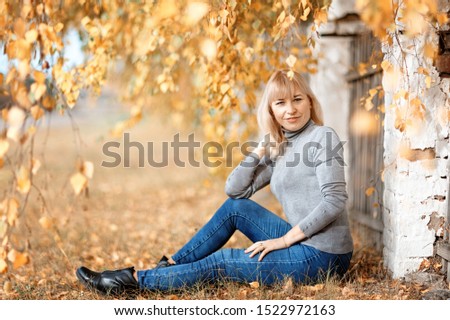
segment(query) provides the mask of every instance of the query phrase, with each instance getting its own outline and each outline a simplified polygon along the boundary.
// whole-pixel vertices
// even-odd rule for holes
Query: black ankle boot
[[[118,294],[135,292],[139,290],[139,285],[133,275],[135,271],[133,267],[111,271],[95,272],[83,266],[77,269],[76,274],[77,277],[83,285],[90,289],[95,289],[104,294],[109,294],[118,295]]]

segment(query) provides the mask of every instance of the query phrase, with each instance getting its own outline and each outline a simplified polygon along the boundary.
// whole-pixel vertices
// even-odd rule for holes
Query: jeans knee
[[[238,199],[228,198],[225,202],[222,207],[222,208],[226,209],[222,212],[227,214],[227,216],[232,217],[241,217],[249,214],[254,211],[254,207],[256,203],[254,201],[247,199]]]
[[[247,209],[252,206],[255,205],[255,202],[251,200],[246,198],[236,199],[232,198],[228,198],[225,203],[228,207],[234,211],[240,211],[240,209]]]

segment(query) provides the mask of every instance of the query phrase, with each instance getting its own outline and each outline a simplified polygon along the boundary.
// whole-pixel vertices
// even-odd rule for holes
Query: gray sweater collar
[[[312,122],[313,122],[311,118],[310,118],[306,124],[302,127],[299,129],[294,131],[290,131],[283,128],[282,127],[282,131],[284,135],[288,141],[292,141],[294,139],[302,132],[308,127],[310,126]]]

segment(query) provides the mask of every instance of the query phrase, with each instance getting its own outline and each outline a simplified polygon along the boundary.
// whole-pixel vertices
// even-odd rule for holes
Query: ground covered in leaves
[[[133,265],[138,269],[152,268],[162,256],[174,254],[210,217],[226,198],[223,189],[223,179],[210,177],[206,168],[178,167],[172,164],[164,168],[138,167],[136,161],[132,162],[132,168],[106,168],[101,166],[102,161],[110,161],[102,152],[102,145],[111,139],[108,135],[108,128],[125,115],[117,111],[106,116],[103,109],[86,110],[75,114],[78,128],[59,120],[54,122],[48,131],[41,129],[36,154],[44,164],[34,182],[36,187],[27,201],[27,207],[12,240],[19,248],[28,250],[31,259],[28,265],[0,276],[0,295],[2,299],[110,299],[86,290],[79,284],[75,276],[76,267],[85,265],[95,270],[114,269]],[[293,284],[289,279],[277,286],[269,287],[260,286],[256,283],[241,284],[224,282],[212,285],[201,285],[185,290],[165,294],[152,292],[142,293],[136,299],[391,299],[419,299],[435,285],[434,283],[399,280],[392,280],[385,270],[379,253],[361,245],[355,236],[356,247],[350,270],[342,280],[328,279],[323,283],[310,286]],[[131,131],[131,138],[142,143],[168,141],[180,130],[161,120],[149,117]],[[68,180],[74,169],[77,157],[92,161],[95,167],[94,176],[89,185],[89,191],[76,197]],[[255,195],[254,200],[280,214],[282,210],[266,188]],[[225,246],[243,248],[249,245],[249,241],[237,233]],[[1,186],[5,186],[8,176],[4,167],[0,176]],[[81,137],[80,152],[72,142]],[[186,140],[188,132],[180,136]],[[41,217],[47,217],[44,224]]]

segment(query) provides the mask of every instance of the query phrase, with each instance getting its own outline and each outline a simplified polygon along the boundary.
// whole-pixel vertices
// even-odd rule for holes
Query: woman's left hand
[[[281,238],[283,237],[279,238],[256,242],[249,247],[243,252],[248,253],[252,252],[251,253],[249,257],[251,258],[257,254],[257,253],[261,253],[258,259],[258,261],[262,261],[265,255],[272,251],[283,249],[287,247],[286,242]]]

